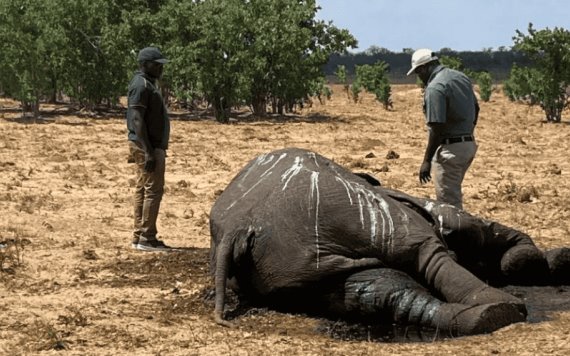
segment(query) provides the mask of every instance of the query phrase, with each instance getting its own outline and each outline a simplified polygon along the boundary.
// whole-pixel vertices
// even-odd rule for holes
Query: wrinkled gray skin
[[[320,312],[336,316],[361,317],[385,323],[413,324],[440,329],[454,335],[465,335],[491,332],[506,325],[526,320],[526,308],[521,300],[483,282],[478,276],[494,283],[540,284],[554,276],[568,276],[569,249],[559,249],[545,257],[526,234],[506,227],[498,223],[477,218],[452,206],[414,197],[381,187],[369,176],[355,174],[316,153],[296,148],[290,148],[264,154],[251,161],[232,181],[215,202],[210,215],[211,239],[211,272],[215,278],[216,297],[214,316],[218,324],[232,326],[222,318],[227,284],[250,301],[272,306]]]

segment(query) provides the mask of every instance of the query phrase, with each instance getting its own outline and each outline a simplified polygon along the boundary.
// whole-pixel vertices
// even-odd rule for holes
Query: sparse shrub
[[[443,55],[439,58],[441,64],[451,69],[457,70],[459,71],[463,71],[463,64],[460,58]]]
[[[365,159],[361,158],[351,162],[349,165],[350,168],[357,169],[368,169],[370,166],[369,162]]]
[[[477,72],[469,69],[465,69],[462,62],[460,58],[456,57],[446,56],[441,56],[440,63],[451,69],[462,71],[466,75],[471,78],[471,80],[477,83],[479,87],[480,95],[481,100],[485,102],[489,101],[491,97],[493,89],[492,85],[493,81],[490,73],[486,71]]]
[[[380,101],[383,105],[384,109],[388,110],[393,108],[393,103],[391,99],[391,87],[387,78],[386,78],[379,84],[379,88],[375,91],[375,95],[378,101]]]
[[[330,101],[330,99],[332,95],[332,91],[330,87],[326,84],[325,78],[321,77],[311,83],[310,86],[311,86],[310,93],[311,96],[316,96],[319,101],[319,102],[322,106],[324,103],[323,97]]]
[[[68,349],[68,341],[64,339],[68,334],[60,330],[56,329],[54,325],[46,321],[37,318],[33,324],[28,326],[25,332],[27,337],[22,341],[25,341],[25,348],[29,351],[38,351],[61,350]]]
[[[24,247],[23,240],[19,237],[3,241],[0,241],[0,272],[4,273],[15,274],[15,269],[23,264],[23,253]]]
[[[50,192],[43,194],[23,194],[17,197],[13,197],[16,203],[16,210],[30,214],[38,211],[43,208],[46,207],[54,211],[61,209],[61,205],[55,202],[53,197]]]
[[[64,315],[59,315],[58,320],[59,324],[63,324],[67,327],[84,327],[89,324],[87,316],[79,309],[75,307],[67,307],[68,313]]]
[[[384,108],[387,109],[392,108],[391,89],[387,75],[388,68],[388,64],[382,61],[379,61],[372,65],[366,65],[356,66],[356,79],[364,89],[375,95],[377,101],[383,104]]]
[[[513,38],[515,42],[514,49],[523,52],[532,60],[533,64],[528,67],[513,66],[509,77],[504,86],[505,94],[512,100],[523,101],[530,105],[539,105],[545,113],[547,122],[560,122],[563,111],[570,106],[569,94],[566,89],[570,86],[570,41],[570,31],[560,28],[539,30],[534,29],[531,22],[528,27],[528,36],[517,30],[517,36]]]
[[[362,88],[359,82],[358,81],[354,81],[351,86],[351,93],[354,103],[358,103],[360,99],[360,94],[362,90]]]
[[[505,184],[498,186],[498,193],[502,200],[507,201],[516,201],[522,203],[526,203],[531,202],[539,197],[539,193],[537,189],[533,186],[521,186],[512,181],[510,181]]]
[[[488,72],[484,71],[476,74],[476,80],[479,87],[479,91],[480,97],[482,101],[487,102],[490,100],[493,91],[492,84],[492,75]]]
[[[335,76],[336,76],[339,83],[342,84],[346,94],[349,99],[350,99],[350,94],[349,89],[350,91],[350,86],[347,81],[347,76],[346,69],[344,65],[338,65],[336,70],[335,71]]]

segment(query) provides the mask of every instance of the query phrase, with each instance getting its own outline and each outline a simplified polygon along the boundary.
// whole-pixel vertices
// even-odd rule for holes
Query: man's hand
[[[419,174],[420,183],[424,184],[425,183],[429,182],[431,179],[431,173],[430,175],[431,167],[431,162],[427,161],[424,161],[421,166]]]
[[[148,173],[154,172],[156,164],[155,158],[153,153],[147,153],[146,155],[145,153],[145,158],[144,167],[145,171],[150,172]]]

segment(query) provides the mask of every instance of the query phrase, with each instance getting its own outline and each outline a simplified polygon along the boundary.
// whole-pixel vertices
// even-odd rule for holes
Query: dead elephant
[[[432,200],[416,198],[400,192],[383,188],[369,176],[355,174],[319,154],[301,149],[289,148],[261,155],[247,164],[217,199],[210,213],[211,243],[211,272],[214,276],[216,293],[214,317],[219,324],[231,325],[222,318],[227,283],[242,296],[253,302],[271,306],[323,312],[331,315],[372,319],[382,323],[414,324],[441,330],[453,335],[466,335],[491,332],[508,324],[525,321],[526,307],[520,299],[487,284],[479,278],[497,283],[568,283],[570,249],[562,248],[542,253],[526,234],[495,222],[477,218],[464,211]]]

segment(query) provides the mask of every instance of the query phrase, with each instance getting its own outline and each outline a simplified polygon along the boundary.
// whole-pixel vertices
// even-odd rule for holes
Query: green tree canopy
[[[314,18],[318,9],[315,0],[214,0],[196,1],[174,0],[21,0],[0,2],[0,89],[4,94],[20,99],[25,107],[39,105],[39,101],[48,98],[65,97],[78,106],[92,108],[101,104],[113,105],[125,93],[129,77],[136,68],[136,54],[141,48],[152,45],[160,47],[170,60],[164,71],[163,92],[183,104],[189,105],[201,97],[211,104],[218,119],[226,122],[230,108],[239,105],[250,105],[259,116],[265,114],[268,102],[273,104],[273,111],[282,112],[284,107],[304,99],[323,86],[323,67],[333,52],[342,52],[358,43],[347,31]]]
[[[545,111],[547,122],[560,122],[563,110],[570,105],[569,97],[567,90],[570,84],[570,31],[560,28],[536,30],[531,23],[528,27],[528,35],[517,30],[517,35],[513,38],[516,49],[528,55],[533,63],[527,67],[513,66],[509,80],[505,84],[505,90],[508,97],[514,100],[525,100],[531,105],[539,105]]]

